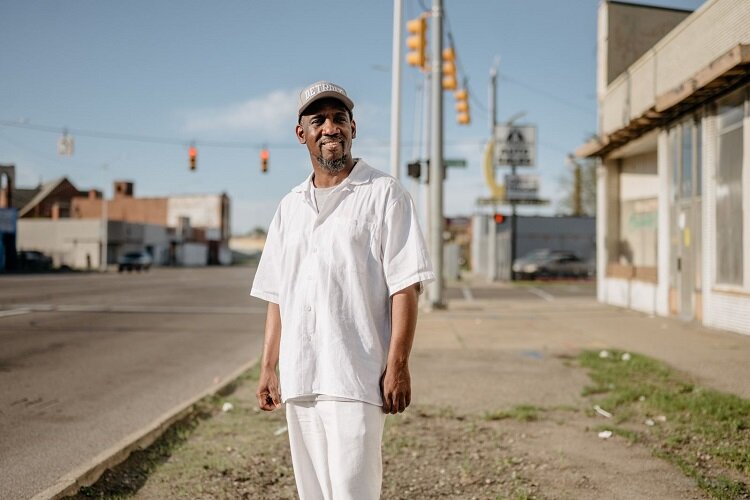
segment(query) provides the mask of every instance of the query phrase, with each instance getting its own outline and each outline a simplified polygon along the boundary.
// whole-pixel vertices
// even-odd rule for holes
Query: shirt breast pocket
[[[373,251],[374,230],[371,222],[361,219],[335,217],[330,219],[332,235],[332,255],[349,269],[360,272],[367,272],[368,262],[372,259]]]

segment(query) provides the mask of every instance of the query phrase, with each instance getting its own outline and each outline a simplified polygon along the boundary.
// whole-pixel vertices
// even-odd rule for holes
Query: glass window
[[[679,127],[674,127],[669,133],[669,146],[670,158],[669,158],[671,169],[670,195],[673,202],[677,200],[679,191],[680,168],[679,159],[680,150],[679,139]]]
[[[695,188],[696,196],[702,196],[702,144],[703,140],[702,135],[702,123],[700,120],[696,122],[695,129],[696,157],[695,155]]]
[[[681,185],[680,196],[684,199],[692,198],[693,162],[693,129],[692,122],[687,122],[682,126],[681,137],[682,135],[681,160],[681,178],[680,187]]]
[[[743,285],[743,237],[742,180],[744,91],[741,91],[720,102],[718,109],[718,152],[716,178],[716,233],[717,237],[716,276],[717,283]]]

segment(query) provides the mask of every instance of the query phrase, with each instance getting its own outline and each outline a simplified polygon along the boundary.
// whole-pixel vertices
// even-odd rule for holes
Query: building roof
[[[65,182],[69,182],[66,177],[62,177],[55,180],[45,183],[38,188],[36,193],[31,200],[26,203],[19,211],[19,217],[22,217],[31,211],[36,206],[42,202],[46,198],[60,185]]]
[[[11,198],[11,202],[12,208],[21,209],[41,190],[41,186],[34,188],[14,188],[12,194]]]
[[[640,116],[633,119],[625,126],[606,135],[594,138],[576,150],[576,155],[582,157],[603,156],[633,140],[723,93],[750,81],[750,44],[739,44],[707,65],[673,89],[657,96],[654,105]]]

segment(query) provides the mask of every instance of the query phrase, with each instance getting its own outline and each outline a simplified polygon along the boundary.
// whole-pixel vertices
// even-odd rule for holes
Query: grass
[[[508,419],[514,419],[523,422],[530,422],[539,420],[540,413],[544,411],[544,409],[530,405],[519,405],[507,410],[488,412],[483,415],[484,420],[492,421]]]
[[[608,357],[600,357],[599,352],[588,351],[581,354],[578,360],[581,366],[588,369],[593,385],[585,388],[582,394],[592,397],[595,403],[613,414],[613,425],[606,428],[633,442],[643,443],[650,447],[655,455],[672,462],[709,494],[716,498],[750,498],[750,401],[714,390],[698,387],[686,376],[651,358],[634,354],[626,362],[621,358],[624,353],[612,350]],[[645,424],[647,418],[654,422],[651,426]]]

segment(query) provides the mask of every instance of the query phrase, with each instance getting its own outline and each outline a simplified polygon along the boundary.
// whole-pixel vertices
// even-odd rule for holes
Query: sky
[[[81,190],[100,189],[110,198],[114,180],[133,180],[136,196],[227,193],[232,201],[231,225],[234,235],[268,225],[280,199],[311,172],[309,155],[295,137],[297,95],[303,86],[322,79],[342,85],[355,102],[354,117],[358,127],[352,154],[389,173],[393,3],[385,0],[255,1],[58,0],[0,1],[0,164],[15,164],[18,186],[28,187],[66,176]],[[472,122],[469,127],[456,125],[453,94],[444,94],[444,157],[467,159],[467,168],[450,168],[444,188],[445,216],[468,216],[477,211],[476,199],[490,196],[480,165],[482,150],[489,136],[488,95],[489,69],[499,57],[498,120],[525,113],[519,122],[537,126],[537,167],[523,171],[540,175],[541,197],[551,200],[549,206],[524,208],[525,213],[555,214],[559,209],[567,156],[596,132],[596,14],[599,0],[444,0],[447,33],[451,33],[459,63],[459,80],[468,79]],[[420,208],[424,203],[423,189],[405,175],[405,164],[422,154],[422,73],[402,62],[401,157],[402,179]],[[419,16],[431,0],[403,0],[403,21]],[[74,155],[58,156],[57,143],[65,128],[75,138]],[[704,3],[700,0],[666,0],[639,2],[692,10]],[[198,149],[197,171],[189,171],[187,149],[193,141]],[[261,174],[259,152],[266,145],[270,153],[269,172]],[[497,169],[499,179],[508,169]]]

